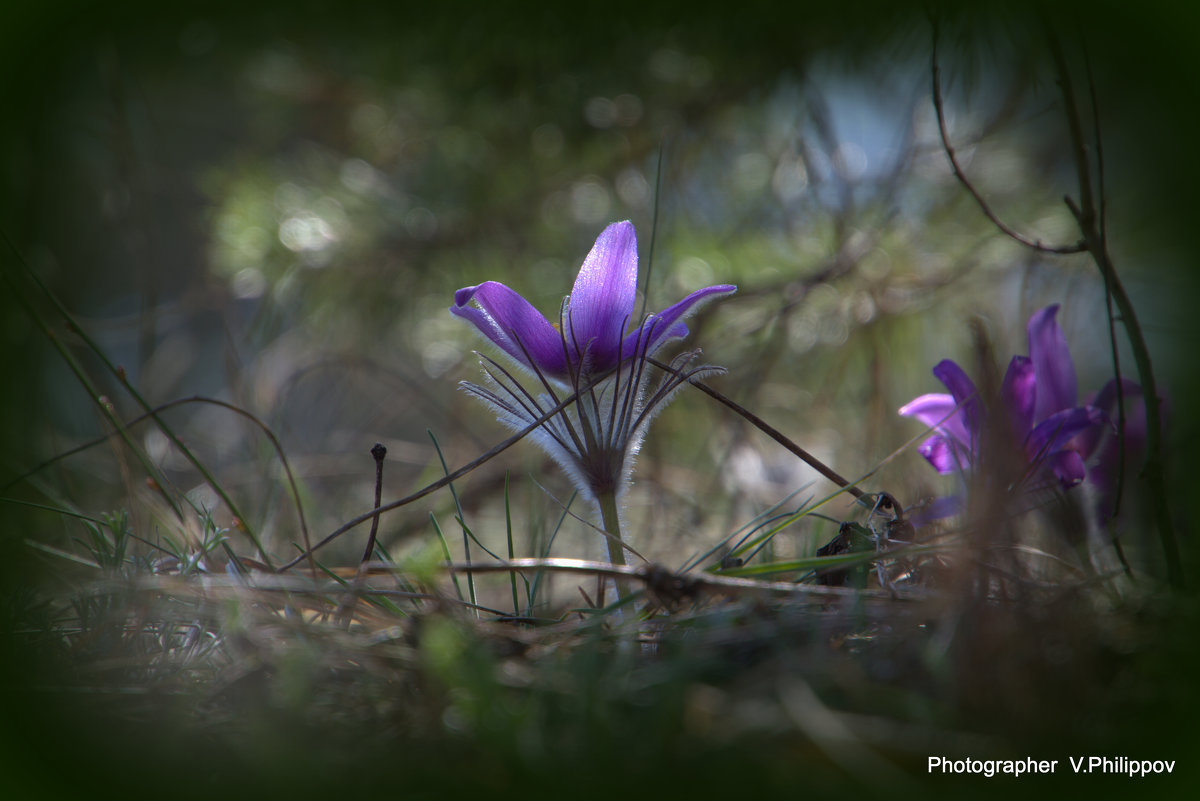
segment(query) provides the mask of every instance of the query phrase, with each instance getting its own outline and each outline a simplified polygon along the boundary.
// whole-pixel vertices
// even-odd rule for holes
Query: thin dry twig
[[[1085,252],[1088,248],[1086,242],[1082,240],[1070,245],[1047,245],[1036,239],[1031,239],[1007,225],[995,214],[986,201],[966,176],[957,159],[956,153],[950,139],[945,116],[941,85],[938,52],[939,29],[936,19],[932,23],[933,28],[932,43],[932,90],[940,137],[945,151],[952,167],[953,174],[975,200],[986,217],[1003,233],[1015,241],[1038,252],[1061,255]]]
[[[1089,252],[1104,278],[1108,294],[1116,303],[1130,343],[1142,387],[1146,420],[1146,453],[1142,473],[1146,481],[1166,566],[1168,579],[1172,586],[1180,588],[1185,584],[1180,552],[1169,508],[1162,457],[1162,424],[1157,385],[1149,352],[1136,311],[1107,249],[1103,224],[1099,223],[1091,179],[1091,171],[1077,103],[1065,56],[1057,38],[1050,32],[1049,46],[1058,74],[1060,89],[1063,95],[1070,139],[1079,181],[1080,199],[1078,204],[1068,195],[1064,200],[1078,224]]]
[[[370,451],[376,465],[376,473],[374,497],[374,508],[379,508],[382,498],[382,487],[383,465],[387,450],[385,446],[377,442]],[[376,515],[372,520],[368,539],[361,562],[365,563],[369,561],[374,552],[378,531],[379,519]]]
[[[1113,309],[1113,294],[1108,275],[1104,273],[1106,312],[1116,391],[1117,413],[1117,465],[1111,514],[1114,518],[1119,515],[1126,477],[1126,444],[1125,440],[1126,422],[1126,407],[1117,340],[1115,315]],[[1096,148],[1096,164],[1099,199],[1099,237],[1102,248],[1107,251],[1108,234],[1107,221],[1107,196],[1105,178],[1105,163],[1102,132],[1096,86],[1087,49],[1085,44],[1083,52],[1092,116],[1092,125]],[[1132,570],[1119,539],[1114,533],[1110,541],[1127,574],[1132,576]]]
[[[755,414],[704,382],[690,379],[689,383],[710,397],[734,411],[749,422],[831,481],[841,487],[855,498],[860,499],[869,494],[852,483]],[[671,371],[671,367],[653,358],[648,358],[650,362],[661,369]],[[888,495],[887,508],[900,509],[900,505],[892,496]]]
[[[652,591],[679,599],[698,596],[703,593],[732,596],[761,595],[816,597],[893,599],[912,599],[925,596],[906,593],[897,594],[882,590],[863,590],[837,586],[766,581],[708,574],[698,575],[676,572],[657,564],[650,564],[638,567],[611,564],[606,562],[555,557],[551,558],[524,558],[492,563],[453,563],[443,566],[447,571],[459,573],[489,573],[528,570],[544,570],[640,580]]]

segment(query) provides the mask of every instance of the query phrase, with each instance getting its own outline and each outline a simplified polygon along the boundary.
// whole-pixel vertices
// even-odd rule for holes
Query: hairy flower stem
[[[621,566],[626,565],[618,508],[615,491],[611,490],[597,493],[603,528],[607,535],[605,539],[607,546],[610,563]],[[631,592],[629,582],[625,579],[615,579],[618,600],[623,600],[629,596]]]

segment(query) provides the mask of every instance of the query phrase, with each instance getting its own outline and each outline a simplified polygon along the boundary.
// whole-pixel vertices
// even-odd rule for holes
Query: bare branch
[[[1047,245],[1036,239],[1032,239],[1020,233],[1003,222],[992,210],[979,192],[965,175],[959,163],[954,149],[950,141],[941,89],[940,70],[938,58],[938,27],[936,19],[933,23],[932,59],[932,90],[939,131],[943,147],[951,164],[954,175],[975,200],[986,217],[1004,234],[1015,241],[1038,252],[1058,255],[1080,253],[1089,249],[1083,240],[1070,245]]]
[[[1080,186],[1081,199],[1079,205],[1068,196],[1064,201],[1077,221],[1089,252],[1104,278],[1109,295],[1116,304],[1127,333],[1143,390],[1146,422],[1146,454],[1141,476],[1147,481],[1150,501],[1164,554],[1168,579],[1173,587],[1182,588],[1184,584],[1183,567],[1169,507],[1162,457],[1162,424],[1157,385],[1147,344],[1133,304],[1116,271],[1097,217],[1090,175],[1090,168],[1077,104],[1065,56],[1056,37],[1050,33],[1049,46],[1057,69]]]

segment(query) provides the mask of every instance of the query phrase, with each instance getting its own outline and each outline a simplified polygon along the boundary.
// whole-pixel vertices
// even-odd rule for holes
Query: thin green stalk
[[[828,556],[816,556],[723,569],[719,575],[738,577],[756,577],[791,572],[812,571],[872,562],[882,559],[895,559],[929,553],[937,553],[948,550],[947,546],[935,544],[903,546],[889,551],[860,551]]]
[[[600,492],[597,499],[599,504],[603,529],[607,536],[605,537],[610,563],[620,566],[626,566],[623,542],[615,491]],[[631,589],[627,580],[619,578],[615,580],[619,600],[624,600],[630,595]]]
[[[506,532],[508,557],[509,561],[515,559],[512,530],[512,522],[509,492],[509,472],[505,471],[504,493]],[[520,616],[520,609],[516,573],[512,572],[510,576],[514,616]]]
[[[545,547],[542,551],[541,558],[549,559],[553,544],[567,517],[570,513],[570,508],[578,493],[574,491],[564,506],[561,514],[548,539]],[[546,572],[539,570],[535,573],[528,590],[528,601],[526,611],[526,617],[533,617],[533,608]]]
[[[465,561],[467,565],[471,564],[470,538],[472,538],[467,526],[457,492],[453,484],[448,484],[455,505],[457,520],[462,531]],[[439,444],[432,430],[427,430],[438,454],[445,475],[449,476],[450,472]],[[473,578],[472,574],[468,572],[467,576],[470,604],[477,603]]]
[[[314,559],[313,562],[318,572],[322,573],[349,594],[347,599],[340,605],[335,616],[342,619],[348,624],[353,617],[354,608],[358,598],[363,597],[371,604],[400,617],[408,617],[407,613],[385,596],[365,594],[360,586],[361,574],[352,581],[345,579],[323,564]],[[319,573],[313,573],[315,579]]]
[[[452,564],[453,562],[445,536],[434,514],[430,512],[429,517],[442,548],[446,564]],[[462,601],[463,597],[457,574],[452,573],[452,580],[459,600]],[[467,573],[470,579],[471,574]]]
[[[101,519],[72,510],[38,503],[16,498],[0,497],[0,503],[12,504],[55,513],[98,524],[104,523]]]

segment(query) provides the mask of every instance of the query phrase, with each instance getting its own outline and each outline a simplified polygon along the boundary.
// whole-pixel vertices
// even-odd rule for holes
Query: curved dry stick
[[[965,175],[958,161],[950,139],[945,117],[940,78],[940,69],[937,55],[939,32],[937,23],[934,19],[932,42],[932,91],[939,131],[943,147],[951,164],[954,175],[975,200],[986,217],[1003,233],[1015,241],[1038,252],[1061,255],[1066,254],[1082,253],[1088,250],[1086,242],[1082,240],[1072,245],[1053,246],[1044,244],[1038,240],[1027,237],[1004,223],[991,209],[985,200]]]
[[[442,567],[450,572],[460,573],[487,573],[529,570],[544,570],[581,573],[614,578],[630,578],[642,581],[648,589],[681,596],[691,596],[703,591],[732,595],[756,594],[893,599],[904,599],[910,597],[879,590],[860,590],[846,587],[788,582],[772,582],[711,574],[695,575],[674,572],[668,568],[653,563],[638,567],[619,565],[597,561],[555,557],[549,558],[530,557],[492,563],[452,563]]]
[[[829,480],[843,488],[857,499],[869,494],[856,486],[753,413],[714,388],[698,380],[690,380],[689,383],[709,396],[734,411],[771,438],[798,457]],[[671,367],[653,358],[647,360],[664,371],[675,372]],[[900,508],[898,504],[888,495],[895,508]]]
[[[1117,466],[1111,514],[1114,518],[1119,516],[1126,475],[1126,444],[1125,440],[1126,420],[1125,401],[1116,331],[1116,322],[1113,310],[1113,295],[1109,277],[1104,274],[1106,311],[1114,376],[1116,381],[1117,421]],[[1092,115],[1092,125],[1096,146],[1097,185],[1099,196],[1099,243],[1107,252],[1107,196],[1105,178],[1105,160],[1098,99],[1088,51],[1084,43],[1083,51]],[[1114,533],[1110,537],[1110,541],[1127,574],[1132,576],[1132,570],[1119,539]]]
[[[1162,456],[1162,423],[1159,397],[1151,357],[1133,303],[1117,273],[1107,247],[1102,218],[1099,226],[1092,189],[1087,152],[1072,83],[1064,55],[1056,37],[1050,35],[1050,48],[1059,76],[1059,84],[1064,98],[1070,138],[1080,186],[1080,202],[1078,206],[1068,195],[1063,199],[1079,225],[1089,252],[1104,278],[1108,294],[1117,305],[1131,348],[1143,390],[1146,425],[1146,452],[1142,473],[1148,484],[1148,490],[1163,552],[1169,583],[1176,588],[1183,588],[1184,576],[1180,553],[1169,508]]]
[[[351,590],[344,586],[332,588],[316,584],[307,577],[292,574],[287,576],[259,571],[253,571],[239,576],[216,574],[206,575],[202,584],[179,576],[150,575],[137,577],[132,581],[115,582],[111,580],[95,582],[89,586],[100,591],[113,589],[181,595],[199,592],[227,591],[262,593],[282,593],[294,596],[327,596],[338,591],[352,592],[371,597],[388,597],[458,606],[489,613],[500,619],[521,622],[556,622],[538,618],[514,616],[501,610],[437,593],[373,588],[368,587]],[[377,575],[394,573],[395,566],[388,564],[389,570],[372,569],[371,573]]]

